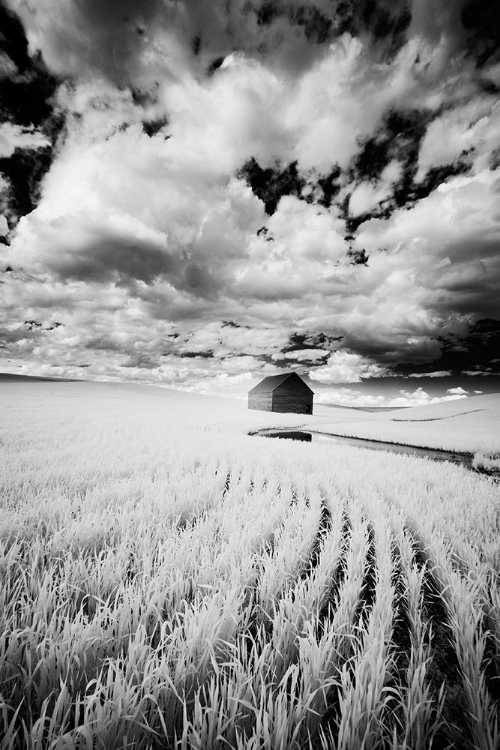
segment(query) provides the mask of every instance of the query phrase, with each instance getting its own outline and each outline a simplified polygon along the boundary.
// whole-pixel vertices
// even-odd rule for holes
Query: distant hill
[[[486,394],[378,414],[366,414],[356,421],[346,418],[347,413],[339,410],[334,421],[318,425],[317,430],[322,432],[352,437],[384,441],[385,442],[471,453],[482,451],[500,453],[500,394]]]
[[[392,419],[396,421],[436,421],[450,418],[475,412],[486,411],[500,419],[500,394],[484,394],[482,395],[473,396],[437,403],[413,407],[406,409],[404,413],[395,413]]]
[[[382,413],[380,412],[395,411],[410,408],[405,406],[396,407],[392,406],[351,406],[343,404],[329,404],[319,403],[315,405],[315,413],[317,413],[318,407],[322,407],[334,409],[345,409],[365,412]]]
[[[24,382],[28,381],[37,382],[43,381],[52,382],[76,382],[74,379],[64,378],[47,377],[39,376],[32,376],[10,373],[0,373],[0,382]]]

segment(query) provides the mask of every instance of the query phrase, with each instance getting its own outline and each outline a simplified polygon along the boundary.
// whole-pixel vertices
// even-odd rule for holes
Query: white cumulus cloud
[[[332,353],[325,365],[316,369],[310,373],[311,379],[325,384],[344,383],[352,383],[361,382],[361,378],[367,378],[380,377],[387,375],[387,371],[376,363],[365,358],[355,353],[351,353],[346,351],[338,351]]]

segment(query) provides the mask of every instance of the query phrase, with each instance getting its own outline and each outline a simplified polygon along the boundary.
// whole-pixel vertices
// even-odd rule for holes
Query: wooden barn
[[[307,414],[313,414],[313,397],[314,393],[296,373],[292,372],[281,375],[266,377],[252,389],[248,392],[248,408],[251,409],[285,413],[289,412]]]

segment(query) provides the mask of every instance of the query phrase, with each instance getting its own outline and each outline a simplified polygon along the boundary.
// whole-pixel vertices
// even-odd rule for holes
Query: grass
[[[424,406],[361,415],[355,414],[351,416],[347,410],[335,410],[335,420],[329,423],[324,419],[313,429],[338,435],[376,440],[420,447],[475,454],[478,468],[498,469],[500,453],[500,394],[491,394],[458,399],[447,402]]]
[[[481,449],[474,454],[473,463],[474,468],[486,472],[500,472],[500,454],[493,451],[486,452]]]
[[[1,749],[166,748],[297,748],[491,748],[498,744],[500,649],[498,581],[500,508],[497,484],[455,466],[351,448],[274,441],[242,434],[249,429],[297,422],[297,417],[251,413],[233,402],[139,387],[77,383],[5,384],[1,387],[0,644],[0,743]]]

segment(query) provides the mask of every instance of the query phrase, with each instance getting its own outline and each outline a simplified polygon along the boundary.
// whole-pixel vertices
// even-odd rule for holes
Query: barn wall
[[[248,396],[248,408],[258,410],[286,413],[312,414],[313,404],[313,393],[301,379],[292,377],[288,379],[274,389],[274,391],[266,391],[254,393],[250,392]]]
[[[293,390],[277,389],[273,394],[272,405],[272,411],[277,412],[285,413],[289,412],[293,413],[312,414],[313,398],[311,393],[296,392]]]
[[[260,394],[249,394],[248,399],[248,408],[256,410],[272,411],[272,393],[262,393]]]
[[[273,393],[276,395],[290,394],[302,399],[311,400],[314,394],[311,391],[301,379],[291,377],[276,388]]]

